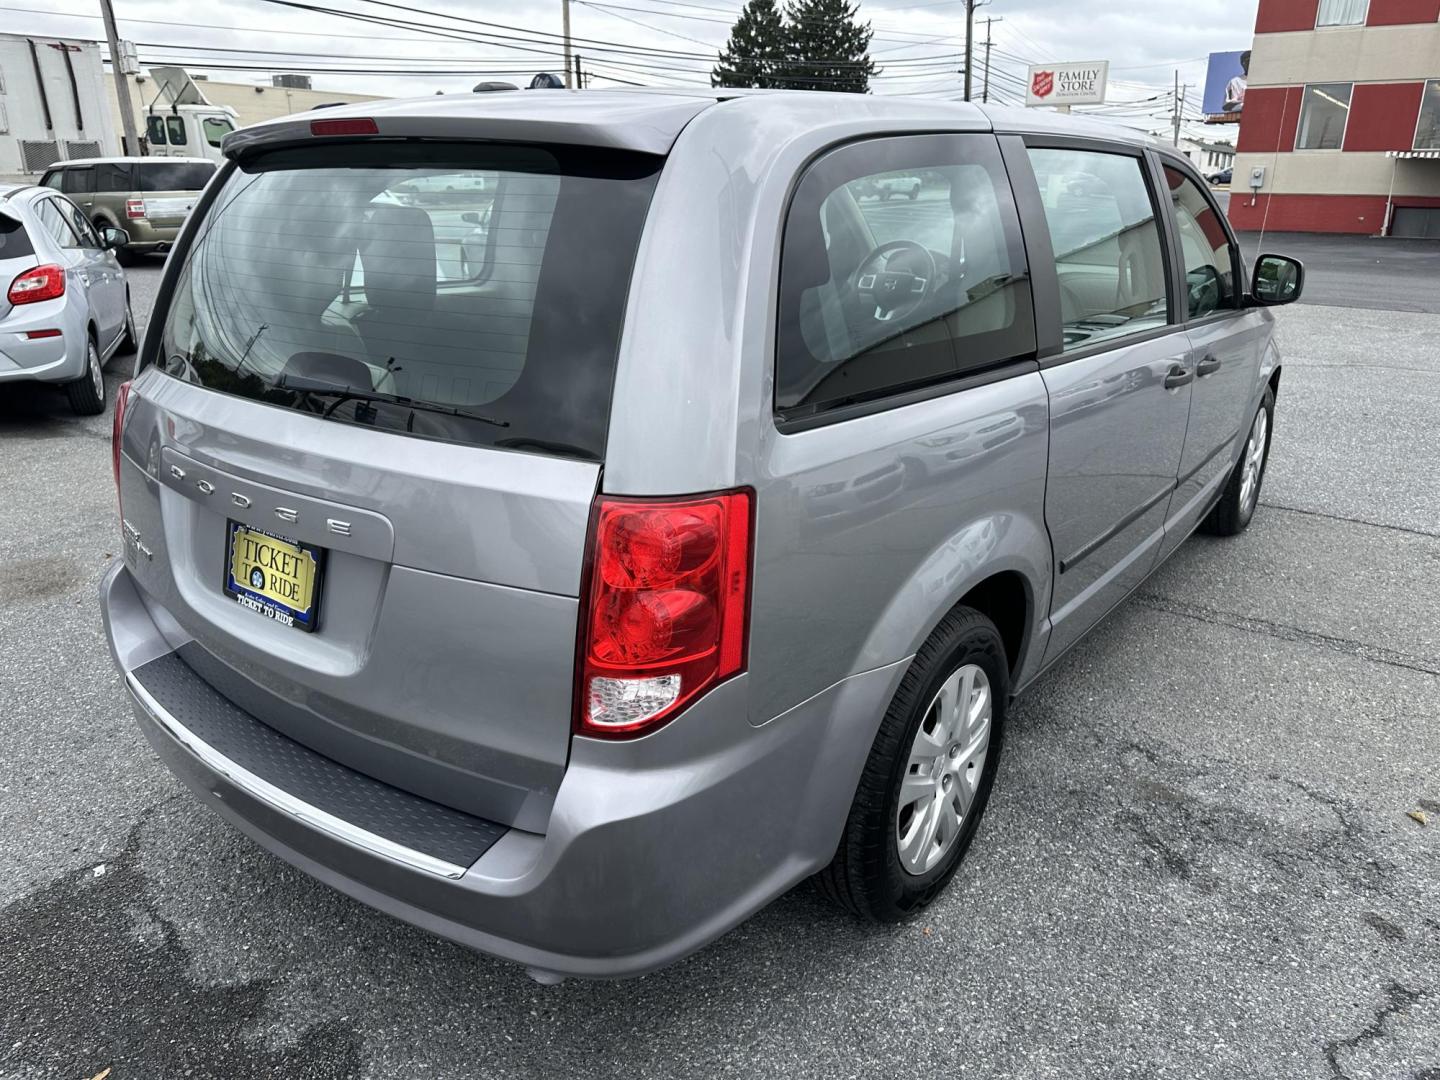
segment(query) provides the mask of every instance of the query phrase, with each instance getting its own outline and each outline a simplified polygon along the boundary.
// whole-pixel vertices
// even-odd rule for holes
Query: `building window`
[[[1368,0],[1320,0],[1318,7],[1316,27],[1361,25],[1365,23],[1368,7]]]
[[[1310,84],[1305,87],[1297,134],[1296,149],[1338,149],[1342,147],[1349,110],[1353,83],[1331,83],[1327,84]]]
[[[1413,146],[1416,150],[1440,150],[1440,80],[1431,80],[1425,84]]]

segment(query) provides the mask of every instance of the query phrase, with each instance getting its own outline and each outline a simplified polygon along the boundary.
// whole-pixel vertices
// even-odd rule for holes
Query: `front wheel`
[[[978,611],[962,607],[951,612],[915,656],[880,727],[863,772],[836,855],[815,880],[821,894],[865,919],[890,923],[918,913],[938,896],[955,872],[972,841],[989,798],[999,758],[1009,687],[1009,673],[1002,639],[993,623]]]
[[[1258,410],[1249,429],[1242,454],[1235,466],[1220,499],[1201,524],[1204,531],[1220,536],[1234,536],[1245,530],[1254,516],[1267,463],[1275,400],[1273,390],[1267,387]]]

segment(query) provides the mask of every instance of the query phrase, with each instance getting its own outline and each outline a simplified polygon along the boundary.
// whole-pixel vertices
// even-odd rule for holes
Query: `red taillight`
[[[62,331],[57,328],[48,328],[39,330],[29,331],[25,332],[25,337],[30,340],[54,338],[62,337]]]
[[[121,441],[131,383],[127,381],[119,386],[116,393],[112,432],[112,459],[115,481],[117,488],[117,497],[119,493],[120,464],[121,458]]]
[[[311,135],[316,136],[375,135],[379,132],[375,120],[371,118],[315,120],[310,123]]]
[[[7,295],[9,301],[13,306],[53,299],[63,296],[65,292],[65,273],[63,268],[54,264],[44,264],[21,273],[10,284]]]
[[[671,718],[710,686],[744,669],[751,531],[751,493],[739,491],[680,500],[597,499],[592,528],[593,548],[581,618],[580,679],[576,695],[576,731],[581,734],[605,737],[629,737],[648,731]]]
[[[125,205],[127,218],[132,219],[136,219],[143,218],[146,213],[145,203],[143,199],[127,199]]]

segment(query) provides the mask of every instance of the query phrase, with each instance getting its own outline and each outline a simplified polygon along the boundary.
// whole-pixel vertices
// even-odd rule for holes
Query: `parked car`
[[[916,175],[892,175],[866,178],[857,197],[869,196],[885,202],[893,196],[916,200],[922,187],[922,179]]]
[[[77,160],[58,163],[41,177],[41,185],[63,192],[79,205],[96,229],[122,228],[130,238],[116,253],[122,264],[129,265],[137,255],[169,251],[183,223],[216,170],[215,162],[200,158],[148,158],[133,157]]]
[[[0,183],[0,282],[6,290],[0,297],[0,385],[26,380],[62,385],[75,412],[86,415],[104,412],[106,393],[102,370],[114,353],[134,353],[138,343],[125,276],[114,254],[126,241],[124,231],[114,227],[98,232],[71,200],[44,187]]]
[[[1228,166],[1210,174],[1207,178],[1208,182],[1214,185],[1228,185],[1232,182],[1233,168]]]
[[[913,916],[938,896],[970,845],[992,789],[1010,704],[1198,528],[1238,534],[1256,512],[1281,370],[1269,307],[1300,295],[1301,265],[1267,253],[1249,286],[1234,236],[1198,172],[1172,150],[1098,121],[943,102],[805,94],[716,94],[499,95],[368,103],[244,129],[178,242],[114,430],[124,555],[100,587],[107,634],[147,738],[200,799],[270,850],[363,902],[553,979],[649,972],[698,949],[804,878],[860,917],[888,921]],[[925,170],[937,194],[872,221],[857,206],[857,180]],[[482,171],[485,189],[456,184],[474,208],[405,206],[392,193],[415,177]],[[449,277],[442,248],[480,228],[488,251],[477,272]]]

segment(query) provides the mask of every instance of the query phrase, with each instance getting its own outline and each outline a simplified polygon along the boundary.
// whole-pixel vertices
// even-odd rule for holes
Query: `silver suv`
[[[896,98],[726,93],[498,94],[366,104],[240,130],[167,265],[150,331],[115,425],[124,558],[101,586],[107,633],[147,737],[202,800],[270,850],[361,901],[551,978],[641,974],[701,947],[804,878],[862,917],[895,921],[928,905],[958,867],[989,799],[1009,704],[1199,526],[1238,533],[1256,509],[1280,372],[1268,307],[1299,295],[1300,265],[1267,255],[1248,279],[1226,220],[1185,158],[1112,127],[1054,116]],[[924,176],[915,201],[859,200],[875,176]]]

